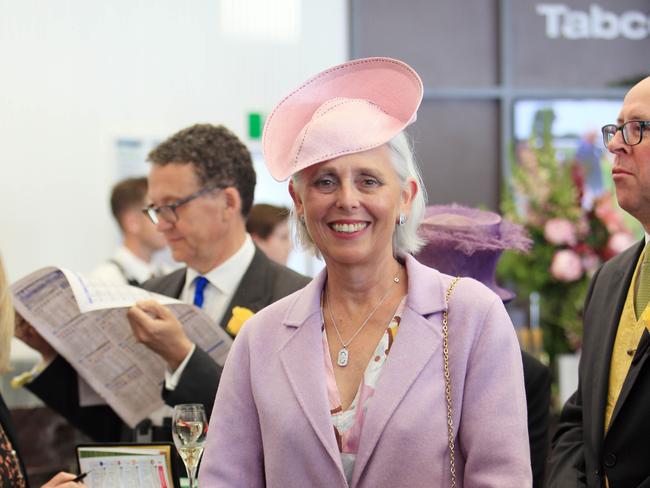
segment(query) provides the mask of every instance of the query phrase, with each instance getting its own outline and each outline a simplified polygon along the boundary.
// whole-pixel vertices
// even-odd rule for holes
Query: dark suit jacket
[[[593,277],[585,303],[583,345],[579,369],[578,389],[567,402],[562,412],[558,429],[552,442],[551,470],[549,484],[550,488],[581,487],[604,487],[604,475],[608,476],[610,488],[650,487],[650,363],[648,359],[650,336],[645,329],[614,410],[608,432],[604,436],[604,420],[613,345],[621,313],[638,258],[645,243],[640,243],[604,264]]]
[[[542,488],[544,484],[544,479],[549,441],[550,402],[552,377],[549,368],[522,350],[522,357],[528,417],[528,430],[533,480],[533,488]]]
[[[29,483],[27,479],[27,472],[21,458],[16,435],[14,429],[10,413],[1,395],[0,396],[0,423],[13,447],[16,452],[17,457],[19,461],[21,470],[26,479],[26,485],[29,486]]]
[[[79,407],[77,372],[60,356],[33,381],[26,387],[48,405],[93,439],[104,442],[121,440],[128,436],[126,427],[114,411],[107,406]],[[234,306],[242,306],[256,312],[283,297],[305,286],[310,279],[270,260],[263,252],[256,248],[255,254],[238,287],[220,324],[224,329],[230,317],[230,312]],[[172,391],[163,390],[163,399],[171,406],[181,403],[203,403],[208,417],[211,412],[219,381],[221,369],[206,352],[197,347],[182,374],[176,389]],[[186,269],[182,268],[163,277],[153,279],[143,284],[143,288],[175,298],[179,297],[185,283]]]

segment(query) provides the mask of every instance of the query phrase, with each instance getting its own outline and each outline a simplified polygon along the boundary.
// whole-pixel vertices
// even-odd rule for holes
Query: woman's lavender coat
[[[257,313],[241,330],[230,352],[216,398],[200,472],[200,485],[206,487],[342,488],[347,487],[330,417],[326,387],[322,340],[320,296],[326,277],[325,271],[304,288]],[[401,324],[365,419],[351,487],[450,487],[447,421],[442,352],[442,311],[445,307],[444,294],[453,278],[426,267],[407,255],[408,297]],[[500,299],[479,282],[463,277],[451,296],[449,318],[450,362],[453,390],[453,415],[456,434],[456,465],[459,487],[525,488],[531,486],[525,398],[520,351],[514,330]]]

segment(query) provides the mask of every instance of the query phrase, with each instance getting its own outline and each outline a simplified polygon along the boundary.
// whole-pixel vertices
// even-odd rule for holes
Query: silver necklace
[[[337,355],[337,365],[341,367],[347,366],[349,359],[349,352],[348,347],[360,333],[380,306],[383,304],[393,290],[391,286],[378,303],[372,310],[350,339],[346,342],[343,340],[338,328],[332,311],[331,302],[329,295],[327,297],[327,304],[330,317],[338,338],[342,346]],[[400,279],[397,274],[393,279],[393,283],[399,283]]]

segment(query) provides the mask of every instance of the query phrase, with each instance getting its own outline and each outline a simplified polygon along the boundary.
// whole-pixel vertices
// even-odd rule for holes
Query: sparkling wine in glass
[[[190,488],[196,488],[196,472],[200,458],[203,452],[207,431],[207,423],[204,408],[202,404],[182,404],[174,406],[174,411],[172,427],[172,434],[175,445],[185,465],[190,483]]]

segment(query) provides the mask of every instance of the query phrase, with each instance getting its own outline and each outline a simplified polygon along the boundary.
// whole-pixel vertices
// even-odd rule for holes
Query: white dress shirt
[[[226,310],[236,291],[243,276],[251,263],[255,253],[255,247],[250,235],[246,234],[245,241],[238,251],[220,265],[203,275],[191,268],[187,269],[185,284],[180,296],[180,300],[187,303],[194,303],[195,281],[198,276],[203,276],[209,281],[204,290],[204,303],[202,309],[219,324],[226,312],[232,312]]]

